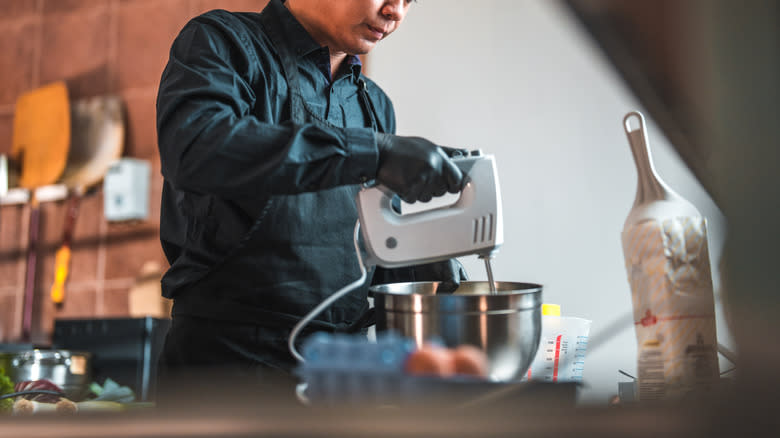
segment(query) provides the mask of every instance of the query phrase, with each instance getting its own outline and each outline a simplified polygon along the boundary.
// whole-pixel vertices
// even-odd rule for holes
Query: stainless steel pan
[[[24,381],[32,381],[42,379],[47,379],[62,388],[68,398],[79,401],[88,393],[88,386],[92,381],[92,364],[91,353],[64,350],[33,349],[13,352],[0,352],[0,366],[15,384]]]

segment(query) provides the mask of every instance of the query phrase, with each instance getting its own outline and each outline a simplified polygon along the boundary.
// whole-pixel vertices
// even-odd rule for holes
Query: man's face
[[[384,38],[397,29],[408,11],[411,0],[287,0],[288,6],[317,41],[324,46],[328,46],[331,52],[343,52],[354,55],[367,53],[374,48],[378,41]]]

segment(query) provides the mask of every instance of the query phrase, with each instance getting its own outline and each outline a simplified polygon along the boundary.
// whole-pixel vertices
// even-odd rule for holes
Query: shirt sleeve
[[[374,132],[369,128],[331,128],[308,123],[295,125],[292,121],[277,123],[261,120],[255,114],[256,105],[271,107],[267,95],[261,94],[266,74],[276,73],[258,71],[250,83],[248,71],[260,68],[251,51],[244,47],[242,38],[229,30],[193,21],[184,28],[172,46],[169,61],[163,73],[157,99],[157,121],[158,141],[163,175],[178,189],[236,199],[250,199],[262,194],[291,194],[357,183],[374,178],[377,170],[378,154]]]

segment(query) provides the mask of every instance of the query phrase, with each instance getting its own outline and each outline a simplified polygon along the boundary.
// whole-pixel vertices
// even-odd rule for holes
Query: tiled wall
[[[50,301],[49,292],[53,279],[54,255],[60,243],[65,213],[65,201],[42,203],[33,324],[33,341],[48,344],[54,318],[127,316],[128,312],[128,292],[146,262],[156,262],[163,268],[167,267],[158,239],[160,190],[162,184],[156,146],[155,117],[155,99],[158,83],[172,40],[189,18],[210,9],[261,10],[268,0],[0,0],[0,153],[6,154],[10,151],[15,100],[21,93],[56,80],[65,79],[72,99],[108,94],[119,94],[125,103],[127,130],[124,155],[148,160],[152,166],[149,220],[143,223],[125,224],[108,223],[103,216],[102,192],[100,188],[83,200],[74,233],[72,267],[64,306],[58,310]],[[0,342],[17,341],[21,334],[21,316],[27,248],[29,205],[4,205],[0,210]]]

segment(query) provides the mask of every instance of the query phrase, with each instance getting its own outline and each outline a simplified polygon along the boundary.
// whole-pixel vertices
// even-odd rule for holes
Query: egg
[[[447,377],[455,374],[455,369],[451,351],[444,348],[432,345],[424,345],[411,353],[407,358],[404,369],[409,375],[423,375],[443,377]]]
[[[488,377],[488,359],[484,351],[472,345],[460,345],[452,351],[452,359],[455,373],[458,374],[486,378]]]

